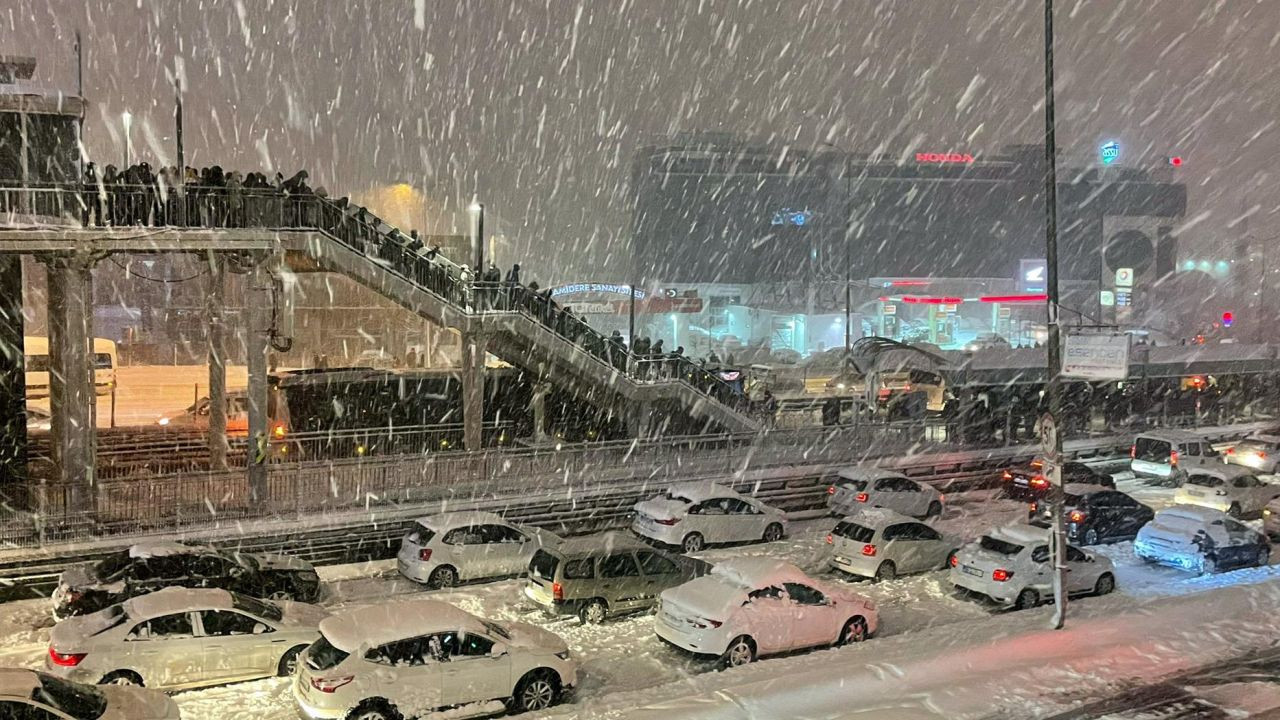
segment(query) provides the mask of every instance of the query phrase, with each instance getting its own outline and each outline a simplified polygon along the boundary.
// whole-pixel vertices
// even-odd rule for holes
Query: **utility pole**
[[[1061,340],[1059,320],[1059,290],[1057,240],[1055,111],[1054,107],[1053,0],[1045,0],[1044,24],[1045,118],[1045,186],[1048,336],[1047,341],[1047,372],[1049,403],[1048,423],[1042,422],[1043,443],[1048,451],[1051,468],[1049,475],[1052,518],[1052,537],[1053,587],[1055,606],[1052,624],[1053,629],[1062,629],[1065,623],[1067,599],[1064,585],[1066,542],[1063,512],[1061,409]]]
[[[183,69],[182,63],[176,62],[174,69],[175,115],[175,126],[178,176],[176,180],[177,185],[176,190],[178,197],[178,221],[181,226],[187,226],[187,208],[185,186],[186,182],[183,126],[182,83],[181,76]]]

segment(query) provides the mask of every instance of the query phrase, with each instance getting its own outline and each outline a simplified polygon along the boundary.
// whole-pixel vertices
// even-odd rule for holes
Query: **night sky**
[[[404,181],[425,191],[434,210],[427,231],[462,229],[466,216],[453,212],[479,194],[489,208],[488,224],[516,240],[515,252],[544,280],[601,279],[625,265],[630,209],[627,181],[634,149],[676,132],[714,130],[809,149],[826,142],[855,151],[910,155],[919,149],[995,154],[1004,144],[1038,142],[1042,131],[1042,3],[993,0],[955,2],[897,1],[500,1],[136,0],[8,0],[0,4],[3,52],[38,56],[40,84],[74,90],[73,34],[80,28],[86,45],[87,151],[101,165],[121,162],[121,111],[134,113],[134,153],[160,163],[173,162],[171,69],[179,58],[185,74],[187,164],[308,171],[335,196]],[[1271,170],[1280,147],[1274,67],[1280,66],[1280,13],[1275,2],[1155,0],[1063,2],[1057,10],[1058,141],[1068,164],[1092,164],[1101,141],[1118,139],[1127,165],[1160,168],[1168,155],[1182,155],[1191,201],[1182,246],[1205,251],[1244,233],[1272,236],[1279,197]]]

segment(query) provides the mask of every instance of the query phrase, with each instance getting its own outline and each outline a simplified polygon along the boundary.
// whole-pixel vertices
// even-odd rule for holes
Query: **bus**
[[[50,372],[49,339],[44,336],[24,336],[24,361],[26,393],[29,398],[41,398],[49,396]],[[94,385],[96,394],[105,395],[110,393],[116,385],[117,351],[115,341],[103,338],[93,338]]]

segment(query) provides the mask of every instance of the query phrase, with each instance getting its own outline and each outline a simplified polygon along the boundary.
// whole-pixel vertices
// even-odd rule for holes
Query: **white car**
[[[1152,479],[1175,486],[1180,485],[1188,473],[1204,468],[1221,466],[1224,462],[1222,457],[1205,438],[1190,432],[1174,430],[1162,430],[1138,435],[1131,449],[1130,468],[1136,477]]]
[[[923,572],[948,568],[950,558],[962,544],[957,538],[941,533],[923,522],[886,509],[871,508],[843,518],[826,538],[832,546],[830,566],[841,571],[882,581],[894,579],[897,575]]]
[[[533,555],[540,548],[558,546],[562,540],[552,533],[534,528],[512,525],[493,512],[476,512],[447,513],[420,518],[403,538],[397,558],[398,571],[407,578],[437,588],[454,586],[459,582],[487,578],[518,576],[526,570]]]
[[[1229,465],[1220,465],[1215,467],[1192,470],[1183,484],[1175,493],[1175,505],[1197,505],[1223,511],[1236,518],[1261,512],[1264,507],[1273,499],[1280,496],[1280,485],[1266,484],[1253,475],[1254,471],[1244,467]]]
[[[218,589],[169,588],[125,601],[101,611],[64,620],[53,628],[45,667],[51,673],[80,682],[147,686],[157,688],[187,688],[292,674],[302,651],[318,637],[318,624],[328,614],[317,607],[289,601],[264,601]]]
[[[914,481],[899,473],[883,470],[870,466],[857,466],[841,470],[836,480],[828,489],[828,506],[835,515],[847,515],[865,507],[883,507],[913,517],[937,517],[942,515],[945,505],[945,496],[934,488]]]
[[[115,686],[97,687],[74,682],[30,669],[0,669],[0,718],[18,720],[179,720],[181,715],[175,702],[161,692],[144,688]]]
[[[759,557],[730,559],[714,566],[711,573],[662,592],[654,627],[658,637],[682,649],[700,655],[718,656],[723,667],[744,665],[761,656],[805,648],[859,642],[875,634],[879,625],[875,604],[861,596],[814,580],[788,562]]]
[[[1267,537],[1220,511],[1200,506],[1176,505],[1159,512],[1139,532],[1134,542],[1134,553],[1146,561],[1200,573],[1208,573],[1240,567],[1263,566],[1269,564],[1270,546]]]
[[[1036,606],[1052,598],[1053,572],[1050,555],[1050,530],[1028,525],[1013,525],[996,529],[958,551],[951,560],[950,582],[957,588],[989,597],[998,603],[1022,609]],[[1068,545],[1066,556],[1066,590],[1069,595],[1108,594],[1115,588],[1115,576],[1112,563],[1108,558]]]
[[[1264,474],[1276,474],[1280,467],[1280,436],[1270,435],[1255,435],[1246,438],[1227,450],[1225,454],[1226,461],[1230,464],[1246,466]]]
[[[709,544],[757,541],[774,542],[785,537],[787,522],[783,511],[719,485],[707,483],[689,483],[672,486],[665,494],[636,504],[632,529],[636,534],[662,544],[680,547],[686,553],[698,552]]]
[[[541,710],[555,704],[577,683],[576,667],[563,640],[551,632],[523,623],[498,623],[484,620],[441,601],[418,599],[363,607],[335,615],[320,623],[321,638],[305,652],[292,688],[302,718],[389,720],[426,714],[433,709],[505,700],[513,710]]]

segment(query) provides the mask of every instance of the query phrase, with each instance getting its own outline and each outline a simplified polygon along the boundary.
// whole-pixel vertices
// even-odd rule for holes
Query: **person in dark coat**
[[[646,359],[649,368],[648,372],[649,376],[655,379],[659,379],[663,377],[663,366],[666,364],[661,361],[665,359],[665,352],[662,339],[658,339],[650,348]]]
[[[666,363],[667,369],[667,375],[672,378],[679,378],[681,374],[681,370],[680,365],[683,359],[684,350],[683,346],[677,346],[677,348],[668,354]]]

